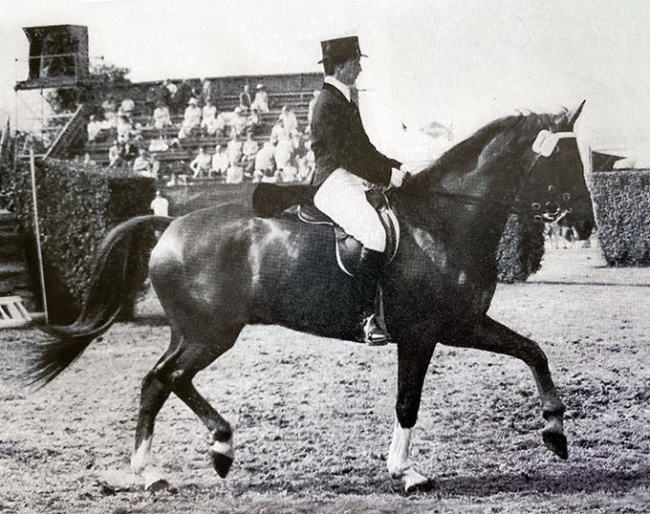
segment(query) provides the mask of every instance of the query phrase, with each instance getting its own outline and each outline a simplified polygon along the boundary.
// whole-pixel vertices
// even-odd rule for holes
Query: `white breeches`
[[[386,245],[386,233],[374,208],[367,202],[365,194],[370,187],[369,183],[360,177],[342,168],[338,168],[324,181],[316,193],[314,199],[315,206],[339,225],[348,233],[360,241],[366,248],[384,253]]]

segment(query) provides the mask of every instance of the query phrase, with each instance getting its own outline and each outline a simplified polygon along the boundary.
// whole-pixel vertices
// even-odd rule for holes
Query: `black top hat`
[[[367,57],[367,56],[361,53],[357,36],[350,36],[352,37],[347,37],[328,40],[321,42],[322,54],[322,58],[319,63],[327,62],[333,64],[341,64],[352,58]]]

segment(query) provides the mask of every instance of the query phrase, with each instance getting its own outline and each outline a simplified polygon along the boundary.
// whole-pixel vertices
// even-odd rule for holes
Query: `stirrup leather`
[[[392,340],[390,335],[385,328],[381,326],[380,322],[375,314],[373,314],[364,320],[363,331],[363,342],[371,346],[382,346],[391,342]]]

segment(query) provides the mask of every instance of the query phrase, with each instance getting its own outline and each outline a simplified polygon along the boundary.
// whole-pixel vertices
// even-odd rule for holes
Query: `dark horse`
[[[424,378],[437,343],[480,349],[518,357],[530,367],[538,388],[545,425],[542,431],[544,444],[563,460],[569,456],[562,422],[565,408],[552,380],[545,354],[536,343],[486,316],[497,284],[496,250],[511,209],[552,217],[570,208],[591,215],[591,203],[575,138],[571,132],[583,105],[571,113],[513,115],[490,123],[443,155],[439,160],[388,195],[401,225],[401,242],[394,260],[386,267],[382,281],[386,323],[397,345],[398,377],[395,425],[387,463],[389,473],[409,489],[429,483],[409,462],[410,437],[417,418]],[[354,279],[340,270],[335,259],[332,228],[301,223],[292,219],[247,216],[224,222],[221,209],[217,207],[194,212],[177,219],[152,216],[137,217],[116,227],[102,244],[86,304],[77,322],[67,327],[51,327],[60,340],[42,348],[36,378],[47,383],[67,367],[95,338],[107,330],[138,282],[132,279],[137,260],[133,258],[152,229],[164,230],[149,259],[149,276],[171,326],[171,345],[143,380],[132,467],[148,487],[166,483],[149,462],[155,417],[172,391],[201,419],[212,435],[211,460],[219,476],[227,475],[234,457],[231,425],[194,389],[193,377],[234,345],[242,329],[249,324],[275,324],[331,338],[352,339],[360,316]],[[548,137],[539,145],[540,131]]]

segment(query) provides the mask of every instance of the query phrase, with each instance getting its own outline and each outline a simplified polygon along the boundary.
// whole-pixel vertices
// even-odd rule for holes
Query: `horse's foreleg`
[[[537,386],[542,405],[543,415],[546,421],[542,434],[545,445],[563,460],[568,458],[567,443],[563,428],[563,418],[565,406],[561,400],[551,376],[546,355],[536,342],[517,333],[486,316],[481,322],[476,325],[472,333],[463,335],[455,340],[444,342],[453,346],[469,347],[512,356],[518,358],[528,365],[532,372]]]
[[[413,469],[410,459],[410,445],[412,430],[416,423],[424,380],[435,346],[435,344],[424,343],[420,346],[416,344],[410,343],[408,345],[398,346],[398,390],[396,406],[396,418],[387,463],[389,473],[392,478],[401,480],[406,492],[431,487],[431,481]]]

